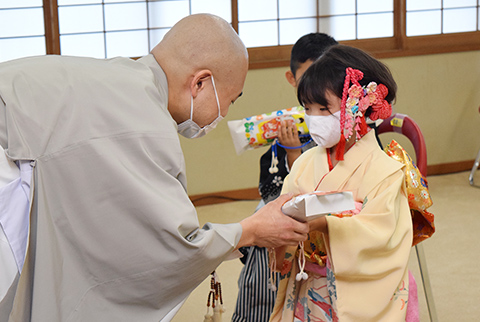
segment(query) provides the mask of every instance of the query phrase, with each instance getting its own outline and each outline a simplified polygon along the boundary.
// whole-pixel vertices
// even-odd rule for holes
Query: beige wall
[[[480,51],[395,58],[383,60],[391,69],[399,88],[394,111],[410,115],[420,126],[425,137],[428,153],[428,164],[432,165],[469,160],[473,160],[480,147],[480,115],[477,110],[480,103]],[[288,67],[248,71],[243,96],[232,106],[228,115],[213,132],[200,139],[193,140],[181,139],[187,165],[188,193],[192,195],[257,187],[259,174],[259,159],[267,148],[247,151],[238,157],[235,152],[226,121],[239,119],[249,116],[264,113],[297,105],[295,93],[283,76]]]

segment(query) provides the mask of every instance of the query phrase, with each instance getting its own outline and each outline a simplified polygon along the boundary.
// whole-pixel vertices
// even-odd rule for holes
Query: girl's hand
[[[329,233],[328,232],[328,227],[326,219],[326,217],[324,216],[310,221],[309,222],[309,227],[310,231],[319,231],[325,234]]]

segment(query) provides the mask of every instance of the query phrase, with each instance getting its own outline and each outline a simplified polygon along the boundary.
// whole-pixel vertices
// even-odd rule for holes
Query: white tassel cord
[[[300,270],[300,271],[296,276],[296,280],[298,281],[305,280],[308,278],[308,274],[304,271],[306,259],[305,260],[304,246],[304,242],[299,242],[299,250],[298,263]]]
[[[276,150],[276,146],[277,142],[276,140],[272,146],[271,167],[270,165],[269,172],[271,174],[273,174],[278,172],[279,170],[277,166],[279,162],[278,161]]]

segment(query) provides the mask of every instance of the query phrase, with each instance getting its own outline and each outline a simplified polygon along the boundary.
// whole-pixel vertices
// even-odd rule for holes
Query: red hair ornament
[[[341,132],[341,137],[336,149],[336,159],[340,161],[344,160],[344,156],[346,141],[350,139],[353,133],[353,128],[355,128],[357,141],[371,130],[366,123],[364,114],[369,107],[372,106],[372,111],[369,117],[373,121],[380,119],[386,119],[391,115],[392,107],[385,99],[388,94],[388,88],[384,85],[371,82],[366,86],[361,86],[359,82],[363,78],[364,74],[359,70],[347,67],[342,96],[340,120]]]

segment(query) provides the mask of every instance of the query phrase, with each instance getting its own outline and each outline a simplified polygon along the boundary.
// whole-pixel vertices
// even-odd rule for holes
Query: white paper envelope
[[[333,192],[321,193],[317,192],[301,195],[293,198],[282,206],[282,212],[302,222],[308,221],[332,213],[340,213],[349,210],[355,209],[355,204],[352,192],[346,191],[342,192]]]

